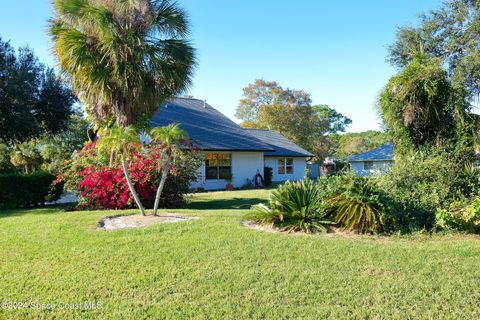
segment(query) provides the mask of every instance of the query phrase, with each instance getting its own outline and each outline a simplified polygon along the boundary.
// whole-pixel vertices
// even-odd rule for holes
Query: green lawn
[[[112,232],[94,230],[99,218],[119,212],[64,212],[59,209],[46,209],[0,212],[0,303],[0,318],[32,318],[177,319],[243,319],[248,318],[293,319],[349,318],[400,319],[480,319],[480,239],[472,236],[426,236],[379,238],[351,238],[328,235],[313,236],[264,233],[244,228],[240,223],[250,204],[267,197],[268,190],[197,194],[191,197],[188,209],[174,211],[201,217],[202,219]],[[25,308],[18,310],[5,310],[9,302],[30,302],[38,304],[54,304],[56,309]],[[94,309],[64,309],[65,303],[82,303],[86,301],[101,303],[101,307]]]

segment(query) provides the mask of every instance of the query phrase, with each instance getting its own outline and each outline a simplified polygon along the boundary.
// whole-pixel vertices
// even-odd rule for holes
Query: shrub
[[[450,204],[463,198],[470,199],[478,195],[478,189],[480,178],[480,172],[476,170],[467,170],[462,160],[457,158],[455,154],[442,151],[423,150],[398,159],[395,165],[385,174],[376,178],[380,189],[398,204],[399,210],[395,211],[393,216],[396,230],[411,231],[425,229],[429,230],[435,225],[435,213],[438,208],[449,208]]]
[[[388,209],[388,203],[386,199],[377,188],[373,179],[365,178],[348,175],[341,178],[344,183],[338,194],[331,197],[327,200],[328,210],[332,215],[339,226],[345,230],[351,231],[355,231],[359,233],[376,233],[385,230],[385,214]]]
[[[103,158],[95,153],[95,143],[90,143],[75,155],[71,161],[66,164],[66,171],[57,177],[57,182],[61,181],[65,182],[65,189],[73,191],[79,198],[78,207],[84,209],[122,209],[131,208],[135,206],[126,182],[121,166],[110,159]],[[167,179],[161,197],[161,207],[180,207],[184,200],[184,196],[189,190],[190,182],[196,179],[196,171],[200,163],[200,154],[193,150],[186,150],[174,149]],[[161,176],[161,168],[159,158],[162,150],[148,149],[141,153],[132,153],[128,164],[130,176],[137,192],[143,203],[146,207],[152,207],[155,195]]]
[[[264,182],[267,187],[271,185],[272,184],[272,180],[273,170],[271,167],[266,166],[265,168],[264,166]]]
[[[0,207],[9,208],[14,208],[35,206],[42,205],[47,201],[53,201],[58,199],[61,194],[61,185],[52,188],[52,184],[56,177],[46,172],[40,171],[29,174],[12,174],[0,175]]]
[[[454,229],[460,231],[479,233],[480,231],[480,198],[475,198],[469,205],[465,205],[461,202],[456,202],[451,204],[448,210],[439,208],[436,210],[435,217],[435,224],[438,229]]]
[[[270,222],[277,226],[280,230],[289,232],[298,231],[302,231],[307,233],[324,232],[328,230],[328,227],[332,222],[326,219],[326,213],[321,190],[315,182],[307,178],[298,182],[288,181],[278,187],[278,189],[272,192],[268,205],[260,204],[252,207],[257,212],[252,216],[253,220],[265,223]]]

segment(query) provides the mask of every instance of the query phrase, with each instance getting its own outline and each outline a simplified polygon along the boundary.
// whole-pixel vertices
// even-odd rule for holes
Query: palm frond
[[[137,0],[53,0],[55,15],[49,22],[49,32],[54,44],[53,51],[62,72],[72,82],[73,88],[83,103],[95,119],[104,121],[115,120],[118,124],[126,126],[135,123],[135,114],[142,113],[150,115],[155,111],[159,104],[189,87],[196,62],[194,49],[186,38],[188,31],[188,19],[184,11],[171,1]]]

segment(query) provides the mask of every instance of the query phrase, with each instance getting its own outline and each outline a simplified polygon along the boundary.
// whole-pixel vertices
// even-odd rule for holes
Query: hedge
[[[0,175],[0,208],[15,208],[37,206],[42,205],[47,201],[53,201],[58,200],[62,192],[62,185],[51,185],[56,178],[55,176],[47,172],[40,171],[29,174],[6,174]]]

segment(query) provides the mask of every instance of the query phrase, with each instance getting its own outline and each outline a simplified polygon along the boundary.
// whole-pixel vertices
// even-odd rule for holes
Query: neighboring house
[[[285,181],[291,179],[301,179],[306,165],[307,158],[313,156],[275,131],[244,129],[202,100],[183,98],[175,98],[161,105],[151,120],[152,127],[163,126],[173,123],[178,123],[182,129],[186,131],[194,147],[199,149],[204,153],[205,162],[197,171],[198,180],[192,184],[192,188],[203,188],[207,190],[216,190],[225,189],[227,182],[226,178],[231,175],[234,187],[238,188],[252,182],[258,171],[263,177],[264,165],[273,167],[273,181]]]
[[[389,143],[368,151],[364,153],[359,154],[348,157],[346,161],[350,164],[351,169],[357,174],[362,176],[366,176],[377,175],[385,172],[388,168],[394,164],[394,151],[393,144]]]

